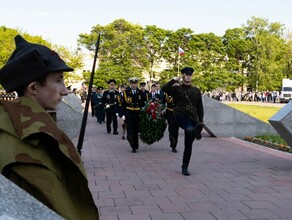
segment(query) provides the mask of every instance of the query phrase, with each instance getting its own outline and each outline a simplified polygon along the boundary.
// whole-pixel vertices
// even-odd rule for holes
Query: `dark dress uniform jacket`
[[[145,104],[146,99],[146,95],[139,89],[134,90],[137,91],[133,94],[132,89],[128,89],[124,91],[123,96],[123,110],[124,108],[127,124],[127,138],[130,144],[132,149],[138,149],[139,147],[138,134],[139,130],[138,126],[139,122],[139,116],[141,109]]]
[[[174,117],[181,114],[185,115],[185,114],[193,121],[197,123],[199,122],[203,122],[204,113],[203,110],[202,96],[200,90],[196,87],[189,85],[181,84],[183,85],[177,86],[171,86],[177,81],[173,80],[172,80],[167,83],[167,84],[163,86],[163,91],[167,93],[173,97],[174,99]]]
[[[106,90],[103,94],[102,102],[105,107],[108,103],[110,106],[110,108],[106,109],[107,113],[108,111],[113,112],[117,112],[118,103],[118,99],[119,93],[117,90]]]
[[[132,111],[136,110],[140,111],[141,109],[145,104],[146,98],[146,94],[141,91],[143,90],[137,89],[136,90],[136,94],[132,94],[132,90],[130,89],[128,89],[124,91],[123,96],[123,101],[124,109],[128,110],[132,110]]]

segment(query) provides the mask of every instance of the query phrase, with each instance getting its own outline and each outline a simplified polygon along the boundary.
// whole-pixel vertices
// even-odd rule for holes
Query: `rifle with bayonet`
[[[84,137],[86,126],[87,118],[88,114],[89,104],[91,96],[91,92],[93,83],[94,76],[96,63],[98,51],[99,50],[100,38],[100,32],[96,43],[95,53],[92,70],[89,83],[88,92],[86,100],[85,108],[82,120],[82,122],[79,137],[77,146],[77,150],[81,156],[81,152],[83,144]]]

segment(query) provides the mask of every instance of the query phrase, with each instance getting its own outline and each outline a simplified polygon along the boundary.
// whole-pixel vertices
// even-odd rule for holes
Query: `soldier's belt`
[[[141,110],[141,108],[130,107],[126,107],[126,109],[134,111]]]
[[[168,111],[175,111],[171,108],[167,108]]]

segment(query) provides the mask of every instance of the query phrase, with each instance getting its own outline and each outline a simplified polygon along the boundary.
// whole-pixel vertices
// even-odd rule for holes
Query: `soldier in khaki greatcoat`
[[[6,64],[0,71],[0,82],[7,92],[16,91],[19,97],[12,101],[0,100],[0,170],[2,174],[47,206],[56,212],[65,219],[99,219],[99,214],[88,187],[88,183],[82,161],[73,144],[66,134],[57,127],[56,123],[47,112],[47,110],[56,110],[57,104],[61,102],[63,96],[68,94],[63,78],[63,72],[72,71],[74,70],[67,66],[57,53],[44,46],[27,42],[19,35],[15,37],[16,48]]]

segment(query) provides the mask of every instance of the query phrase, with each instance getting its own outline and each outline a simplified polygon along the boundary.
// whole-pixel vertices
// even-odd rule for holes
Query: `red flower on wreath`
[[[147,114],[148,114],[148,118],[151,120],[156,120],[158,117],[160,113],[161,115],[161,105],[160,107],[159,103],[155,102],[151,102],[146,110]]]

